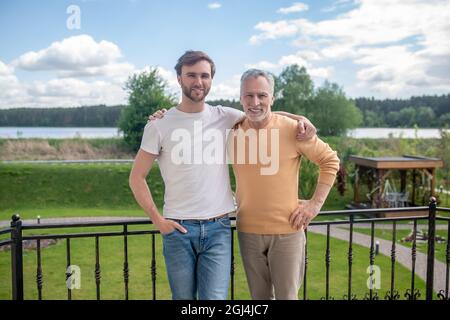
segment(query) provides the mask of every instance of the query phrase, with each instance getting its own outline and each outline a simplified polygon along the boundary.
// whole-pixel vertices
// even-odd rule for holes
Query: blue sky
[[[14,107],[73,106],[103,103],[109,105],[126,102],[127,95],[122,86],[129,75],[157,66],[161,75],[168,82],[169,92],[179,93],[173,68],[177,59],[185,50],[193,49],[206,51],[216,62],[217,72],[209,98],[237,98],[239,93],[239,75],[249,67],[259,67],[277,74],[288,65],[295,63],[305,66],[318,87],[326,80],[340,84],[349,97],[372,96],[379,98],[406,98],[413,95],[450,93],[450,0],[351,0],[307,1],[220,0],[216,1],[104,0],[65,1],[59,0],[0,0],[0,108]],[[67,21],[74,22],[74,11],[66,12],[71,5],[79,11],[79,28],[68,28]]]

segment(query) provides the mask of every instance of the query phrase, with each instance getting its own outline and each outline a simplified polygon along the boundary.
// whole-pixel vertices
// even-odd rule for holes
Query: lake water
[[[117,128],[111,127],[96,128],[60,127],[0,127],[0,138],[78,138],[108,138],[121,137],[122,135]],[[396,128],[358,128],[348,132],[347,136],[357,138],[371,138],[375,139],[380,138],[388,138],[391,133],[394,137],[415,138],[416,134],[418,138],[438,138],[440,137],[438,129],[432,129]],[[450,133],[450,129],[446,131]]]
[[[433,138],[440,138],[439,129],[425,129],[403,128],[356,128],[358,129],[350,130],[347,134],[347,136],[357,138],[371,138],[375,139],[380,138],[389,138],[390,135],[397,138],[399,137],[406,138],[420,138],[424,139]],[[450,130],[447,130],[447,133],[450,133]]]
[[[66,138],[108,138],[119,137],[123,136],[119,132],[118,128],[110,127],[95,128],[91,127],[0,127],[0,138],[55,138],[59,139]]]

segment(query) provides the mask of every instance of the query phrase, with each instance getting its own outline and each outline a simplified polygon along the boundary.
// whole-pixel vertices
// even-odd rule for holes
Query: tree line
[[[367,98],[363,97],[354,99],[350,99],[362,113],[362,120],[361,127],[373,127],[377,128],[388,127],[396,127],[411,128],[417,126],[423,128],[443,128],[450,125],[450,93],[449,95],[412,97],[408,99],[387,99],[381,100],[373,98]],[[227,100],[221,99],[208,102],[212,105],[222,105],[236,108],[240,108],[240,104],[238,100]]]
[[[97,106],[86,106],[70,108],[22,108],[6,109],[0,110],[0,126],[35,127],[116,127],[122,112],[125,107],[124,105],[112,106],[99,105]]]
[[[450,94],[438,96],[428,96],[412,97],[408,99],[393,99],[377,100],[373,98],[358,98],[354,100],[356,105],[363,114],[363,127],[411,127],[415,126],[424,127],[444,127],[450,125]]]
[[[444,127],[450,123],[450,95],[412,97],[408,99],[387,99],[361,98],[351,99],[347,98],[344,91],[338,84],[327,82],[316,88],[305,68],[297,65],[293,65],[285,68],[275,79],[275,103],[272,110],[281,110],[306,116],[316,125],[321,135],[341,135],[348,129],[358,127]],[[120,126],[120,119],[127,118],[128,107],[124,105],[112,106],[99,105],[71,108],[20,108],[0,110],[0,126],[55,127],[115,127]],[[176,98],[165,94],[166,85],[155,70],[129,79],[128,88],[130,95],[128,105],[133,104],[139,106],[142,119],[149,112],[175,104]],[[212,105],[222,105],[241,109],[239,100],[231,100],[222,99],[207,101]]]

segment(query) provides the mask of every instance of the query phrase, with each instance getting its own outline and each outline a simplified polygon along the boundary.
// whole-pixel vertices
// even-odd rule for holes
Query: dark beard
[[[204,101],[210,90],[205,88],[203,96],[200,98],[194,97],[191,93],[191,92],[190,88],[183,86],[182,85],[182,90],[183,94],[191,100],[195,102],[199,102]]]

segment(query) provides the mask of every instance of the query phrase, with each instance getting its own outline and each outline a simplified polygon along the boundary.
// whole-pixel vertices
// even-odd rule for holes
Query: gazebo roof
[[[443,167],[443,162],[441,159],[418,156],[405,155],[396,157],[364,157],[351,155],[349,158],[350,161],[360,166],[369,167],[379,169],[409,169],[430,168],[434,168]]]

